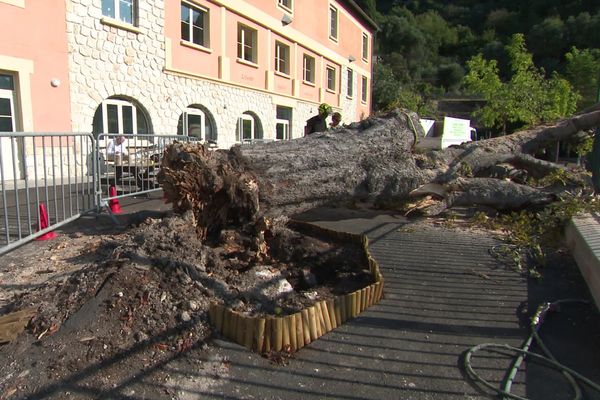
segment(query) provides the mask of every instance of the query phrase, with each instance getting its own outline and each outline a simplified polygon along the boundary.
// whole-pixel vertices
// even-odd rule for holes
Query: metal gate
[[[96,185],[96,176],[93,158],[95,151],[95,142],[92,134],[70,133],[16,133],[0,133],[0,224],[0,254],[3,254],[24,243],[47,233],[58,227],[76,219],[84,213],[95,209],[94,189]]]
[[[158,184],[156,178],[162,159],[165,148],[176,141],[185,142],[195,142],[200,140],[194,137],[175,135],[118,134],[99,134],[97,141],[96,171],[98,171],[97,202],[99,207],[106,209],[109,200],[132,196],[137,196],[162,190]]]
[[[0,255],[36,238],[49,233],[59,227],[77,219],[83,214],[105,210],[110,200],[130,196],[137,196],[162,190],[156,180],[165,148],[175,141],[189,142],[199,140],[193,137],[170,135],[138,135],[100,134],[96,139],[91,133],[0,133]]]

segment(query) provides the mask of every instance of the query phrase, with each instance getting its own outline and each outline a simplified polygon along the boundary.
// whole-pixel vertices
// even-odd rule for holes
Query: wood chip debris
[[[8,343],[14,340],[20,333],[24,331],[30,320],[37,312],[37,308],[28,308],[22,310],[10,313],[0,317],[0,344]]]

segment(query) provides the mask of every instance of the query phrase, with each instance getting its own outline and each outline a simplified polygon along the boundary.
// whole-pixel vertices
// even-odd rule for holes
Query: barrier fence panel
[[[91,134],[77,133],[24,133],[9,132],[0,134],[0,255],[28,241],[41,236],[63,225],[96,208],[95,194],[96,182],[96,144]]]
[[[96,146],[97,150],[96,167],[98,174],[97,185],[98,205],[105,209],[110,200],[131,196],[137,196],[162,190],[157,182],[156,177],[160,167],[165,148],[175,141],[186,142],[196,142],[200,140],[191,136],[169,135],[132,134],[103,134],[98,135]]]
[[[96,140],[92,134],[78,133],[40,133],[0,132],[0,256],[26,242],[46,234],[88,212],[101,210],[112,199],[149,193],[161,190],[156,179],[165,148],[175,141],[188,142],[199,142],[195,137],[171,135],[142,135],[100,134]]]

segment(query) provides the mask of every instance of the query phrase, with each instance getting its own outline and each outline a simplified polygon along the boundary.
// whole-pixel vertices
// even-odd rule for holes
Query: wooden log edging
[[[225,306],[212,301],[209,308],[209,319],[216,329],[224,336],[248,349],[262,354],[272,351],[286,351],[295,352],[315,340],[353,318],[369,307],[379,302],[383,295],[384,280],[380,272],[378,263],[372,258],[368,248],[368,238],[364,235],[360,235],[343,232],[338,232],[303,222],[293,221],[294,228],[310,234],[326,235],[337,240],[361,245],[365,255],[365,259],[374,278],[375,282],[360,290],[330,299],[320,301],[294,314],[283,316],[248,317]]]

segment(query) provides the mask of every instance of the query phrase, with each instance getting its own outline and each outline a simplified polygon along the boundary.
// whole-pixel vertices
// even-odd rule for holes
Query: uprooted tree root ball
[[[195,234],[195,228],[191,222],[192,216],[190,212],[160,220],[150,219],[133,231],[129,241],[119,244],[118,248],[121,256],[146,265],[155,265],[164,270],[175,271],[200,288],[204,301],[218,301],[247,315],[286,313],[294,313],[319,300],[354,291],[374,282],[363,249],[356,244],[335,242],[328,238],[311,236],[290,228],[287,220],[283,218],[269,223],[269,229],[264,231],[264,241],[260,247],[255,246],[256,237],[254,231],[247,232],[239,229],[223,229],[218,239],[203,244]]]
[[[106,262],[90,266],[73,275],[63,286],[53,288],[52,292],[33,292],[23,296],[14,305],[15,309],[31,304],[42,303],[42,299],[50,296],[54,300],[41,308],[31,325],[34,334],[42,336],[53,333],[69,319],[87,307],[84,318],[96,318],[90,311],[97,311],[106,316],[106,323],[111,320],[123,322],[113,334],[128,336],[152,337],[172,329],[181,322],[188,322],[196,318],[206,321],[209,302],[216,301],[247,315],[291,314],[311,305],[317,301],[358,290],[374,282],[363,249],[357,244],[332,242],[329,238],[311,236],[290,228],[288,221],[282,219],[274,222],[265,239],[265,248],[261,251],[253,248],[254,235],[238,230],[222,230],[219,240],[209,243],[202,243],[196,233],[190,212],[162,219],[148,219],[130,231],[107,240],[96,251]],[[91,322],[78,320],[71,323]]]
[[[174,211],[180,213],[191,210],[199,239],[206,240],[209,236],[215,238],[225,226],[232,222],[237,225],[255,220],[259,209],[258,188],[256,179],[250,172],[246,172],[243,164],[235,151],[229,152],[221,152],[211,151],[205,146],[200,145],[192,146],[184,146],[181,142],[168,147],[163,158],[163,164],[158,176],[160,182],[163,188],[166,201],[172,203]]]
[[[203,243],[197,235],[191,212],[160,219],[149,219],[125,232],[104,238],[99,245],[88,249],[95,259],[61,284],[49,284],[15,298],[9,310],[35,306],[37,312],[29,326],[28,333],[5,347],[6,369],[21,362],[22,352],[27,351],[27,363],[35,363],[28,377],[36,385],[20,391],[35,394],[36,387],[52,388],[53,383],[75,379],[95,387],[102,387],[110,376],[130,379],[144,371],[160,381],[170,378],[158,367],[185,352],[204,349],[214,332],[208,320],[209,303],[216,301],[248,316],[279,315],[294,313],[319,301],[360,289],[374,282],[362,247],[356,244],[335,242],[325,237],[315,237],[292,228],[284,218],[269,223],[262,249],[253,246],[256,237],[253,231],[223,229],[218,237]],[[0,373],[11,374],[0,367]]]

